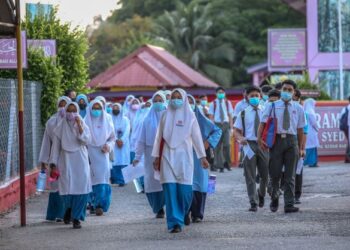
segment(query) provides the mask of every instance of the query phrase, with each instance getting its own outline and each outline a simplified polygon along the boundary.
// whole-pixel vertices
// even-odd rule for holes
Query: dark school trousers
[[[297,136],[293,135],[286,135],[285,138],[278,134],[274,145],[270,151],[270,158],[269,171],[272,184],[272,192],[271,199],[279,199],[279,189],[281,177],[282,170],[283,166],[285,167],[284,176],[284,198],[285,206],[293,206],[294,204],[295,177],[296,171],[296,166],[299,154],[299,152]]]
[[[214,150],[214,164],[215,168],[219,169],[223,169],[224,167],[224,163],[228,164],[229,167],[231,167],[230,142],[230,126],[228,122],[223,122],[225,123],[214,123],[222,130],[222,134],[219,142]]]

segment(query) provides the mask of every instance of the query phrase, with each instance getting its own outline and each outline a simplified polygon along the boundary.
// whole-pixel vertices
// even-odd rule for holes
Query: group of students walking
[[[181,232],[185,224],[203,221],[209,175],[209,166],[212,171],[227,169],[231,171],[230,146],[230,139],[233,134],[244,150],[247,144],[254,153],[253,157],[248,157],[243,153],[242,161],[249,199],[251,204],[250,211],[257,211],[257,206],[264,207],[264,199],[269,181],[271,182],[271,211],[277,211],[282,173],[284,168],[284,186],[285,212],[296,212],[294,192],[296,164],[299,158],[305,155],[306,130],[306,113],[300,104],[291,100],[297,86],[291,80],[282,83],[282,92],[271,88],[264,91],[257,87],[248,87],[245,92],[244,100],[233,109],[231,102],[227,100],[224,89],[220,87],[216,91],[217,98],[208,106],[207,96],[202,96],[197,100],[182,89],[175,89],[171,91],[157,91],[149,101],[142,102],[133,96],[128,96],[123,105],[118,103],[108,103],[101,95],[90,102],[85,95],[59,97],[57,104],[57,112],[47,122],[39,159],[43,168],[49,168],[51,187],[46,220],[64,221],[67,225],[73,222],[73,228],[81,228],[81,221],[85,220],[87,205],[92,215],[100,216],[108,211],[111,201],[111,184],[125,185],[121,169],[131,164],[136,168],[143,164],[146,173],[141,180],[149,204],[157,219],[166,217],[168,230],[173,233]],[[274,146],[268,150],[262,138],[264,127],[272,113],[277,119],[277,134]],[[256,170],[258,168],[260,187],[256,191]],[[312,113],[307,119],[312,119]]]

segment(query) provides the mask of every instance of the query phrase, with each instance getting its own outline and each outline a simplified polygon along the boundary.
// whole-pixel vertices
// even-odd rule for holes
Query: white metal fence
[[[17,81],[8,79],[0,79],[0,185],[19,175],[18,136],[18,124],[17,85]],[[40,100],[42,87],[41,83],[24,81],[24,118],[25,152],[25,165],[26,171],[32,170],[37,164],[43,131],[40,120]]]

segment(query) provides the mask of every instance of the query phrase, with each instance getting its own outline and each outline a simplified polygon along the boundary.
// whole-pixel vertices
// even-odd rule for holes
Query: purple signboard
[[[306,33],[305,29],[269,29],[268,34],[268,63],[269,71],[287,71],[295,69],[296,70],[304,69],[306,65]]]
[[[323,156],[327,156],[344,155],[346,150],[347,142],[346,138],[343,132],[339,130],[339,121],[341,114],[341,112],[344,106],[316,106],[316,116],[317,126],[319,130],[318,135],[320,146],[318,149],[318,154]]]
[[[56,40],[30,40],[30,39],[27,41],[28,47],[35,48],[39,48],[43,49],[45,57],[51,57],[56,56]]]
[[[16,69],[17,67],[17,46],[16,39],[12,38],[13,39],[0,39],[0,69]],[[23,68],[27,68],[27,59],[26,40],[26,35],[25,31],[22,31],[22,64]]]

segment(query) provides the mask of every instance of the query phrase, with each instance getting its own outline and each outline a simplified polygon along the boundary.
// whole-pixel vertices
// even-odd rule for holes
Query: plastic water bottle
[[[209,176],[208,187],[208,194],[213,194],[215,193],[216,179],[216,175],[211,175]]]
[[[37,185],[37,192],[43,192],[45,190],[46,186],[46,182],[47,176],[45,170],[40,170],[42,171],[38,174]]]
[[[141,184],[138,179],[134,179],[133,182],[135,186],[136,191],[137,193],[141,193],[143,190],[143,188]]]

